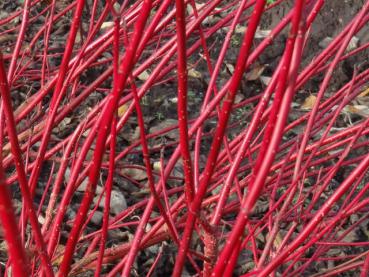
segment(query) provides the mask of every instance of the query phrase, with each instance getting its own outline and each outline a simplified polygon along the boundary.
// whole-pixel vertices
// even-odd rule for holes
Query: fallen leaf
[[[67,129],[70,125],[72,121],[73,120],[69,117],[65,117],[59,124],[58,126],[59,132],[61,132]]]
[[[164,129],[170,128],[178,125],[178,120],[174,119],[168,119],[161,121],[159,124],[150,128],[150,132],[151,134],[159,132],[163,130]],[[178,130],[175,129],[161,135],[173,140],[177,140],[179,137],[179,135]]]
[[[194,12],[192,5],[187,5],[187,10],[188,14],[193,14]],[[196,10],[199,11],[205,4],[206,3],[201,4],[203,3],[195,3]]]
[[[202,76],[201,72],[198,71],[192,68],[188,71],[188,76],[192,77],[193,78],[199,79],[203,77]]]
[[[126,112],[128,109],[128,104],[124,104],[118,108],[118,117],[122,117]]]
[[[265,65],[259,65],[255,67],[249,71],[251,72],[246,73],[246,79],[249,81],[254,81],[259,79],[263,72],[265,68]]]
[[[112,28],[114,26],[114,22],[109,21],[102,23],[102,24],[100,28],[102,30],[104,30]]]
[[[304,102],[301,106],[301,109],[307,110],[311,110],[313,107],[316,101],[317,96],[311,95],[310,96],[306,98]]]
[[[0,43],[4,43],[15,40],[16,38],[16,36],[14,35],[8,34],[4,34],[0,36]]]
[[[267,76],[260,76],[260,80],[264,85],[268,85],[270,82],[272,78]]]
[[[261,39],[265,38],[269,36],[271,32],[271,30],[263,30],[257,29],[256,33],[255,34],[255,38],[257,39]]]
[[[359,41],[360,42],[359,38],[355,36],[353,36],[350,41],[346,49],[347,53],[348,52],[355,50],[359,45]]]
[[[140,129],[138,125],[135,129],[127,128],[125,128],[123,132],[119,135],[123,138],[129,142],[133,142],[140,138]]]
[[[138,181],[141,181],[147,179],[147,176],[146,171],[138,168],[123,168],[122,171],[123,174],[127,175],[132,178]]]
[[[56,259],[52,261],[53,266],[59,266],[61,263],[64,257],[63,252],[64,254],[65,247],[62,245],[58,245],[54,257],[56,257]]]
[[[145,196],[151,193],[150,189],[146,188],[142,188],[144,189],[140,189],[139,191],[131,192],[131,195],[135,197],[140,197]]]
[[[146,81],[149,77],[150,76],[148,71],[146,70],[144,71],[136,77],[138,78],[138,79],[142,81]]]
[[[155,161],[153,164],[153,169],[157,171],[160,171],[161,169],[161,162],[159,161]]]
[[[366,89],[357,96],[359,97],[365,97],[369,95],[369,88]]]
[[[244,26],[237,26],[235,29],[235,33],[240,34],[246,33],[245,32],[247,28]]]
[[[203,21],[204,24],[211,24],[216,22],[216,20],[215,16],[211,15],[208,15]],[[195,1],[195,6],[198,13],[206,4],[207,3],[196,3]],[[187,11],[189,15],[193,15],[194,13],[194,11],[192,5],[187,5]],[[221,9],[219,8],[215,8],[215,11],[219,11]]]
[[[352,114],[356,114],[365,117],[369,117],[369,107],[365,105],[347,105],[344,110]]]
[[[229,72],[233,74],[234,70],[234,66],[231,64],[227,63],[225,64]]]
[[[41,215],[39,215],[38,217],[38,221],[42,226],[45,222],[45,218]]]
[[[280,245],[281,246],[283,239],[280,233],[281,232],[278,232],[275,237],[274,244],[275,248],[278,249],[279,249]]]
[[[234,103],[237,104],[243,101],[245,98],[242,94],[237,94],[235,97]]]

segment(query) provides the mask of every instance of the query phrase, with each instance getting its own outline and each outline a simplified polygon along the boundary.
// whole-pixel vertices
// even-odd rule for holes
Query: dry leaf
[[[276,249],[280,249],[279,248],[281,245],[283,241],[283,239],[279,231],[276,235],[274,242],[274,247],[275,245]]]
[[[237,34],[241,34],[245,33],[245,32],[247,28],[244,26],[237,26],[235,29],[235,33]]]
[[[369,95],[369,88],[366,89],[357,96],[359,97],[362,98],[360,97],[365,97]]]
[[[353,36],[350,41],[346,49],[347,53],[348,52],[355,50],[359,45],[359,41],[360,42],[359,38],[355,36]]]
[[[139,126],[136,126],[134,129],[128,126],[125,126],[124,131],[120,133],[120,137],[122,137],[123,138],[129,142],[133,142],[140,138],[140,130]]]
[[[161,162],[159,161],[155,161],[153,164],[153,169],[157,171],[160,171],[161,169]]]
[[[38,221],[42,226],[45,222],[45,217],[44,217],[41,215],[39,215],[38,217]]]
[[[359,110],[353,105],[349,105],[347,106],[343,109],[345,112],[348,112],[353,114],[356,114]]]
[[[263,30],[257,29],[256,33],[255,34],[255,38],[257,39],[261,39],[265,38],[269,36],[271,32],[271,30]]]
[[[150,133],[156,133],[161,131],[164,129],[170,128],[178,125],[178,120],[174,119],[167,119],[161,122],[157,125],[150,128]],[[162,135],[168,138],[173,140],[177,140],[179,137],[179,135],[178,130],[174,129]]]
[[[100,28],[102,30],[104,30],[112,28],[114,26],[114,22],[109,21],[102,23],[102,24]]]
[[[250,71],[251,72],[246,73],[246,79],[249,81],[254,81],[259,79],[265,68],[265,65],[259,65],[255,67]]]
[[[227,63],[225,64],[229,72],[233,74],[234,70],[234,66],[231,64]]]
[[[58,245],[54,257],[58,257],[56,259],[52,261],[53,266],[59,266],[61,263],[64,257],[63,252],[64,254],[65,247],[62,245]]]
[[[260,76],[260,80],[263,84],[267,86],[270,82],[272,78],[267,76]]]
[[[195,3],[196,10],[199,11],[205,4],[206,3]],[[190,15],[194,13],[192,5],[187,5],[187,11],[189,15],[190,13]]]
[[[364,117],[368,117],[369,115],[369,107],[365,105],[349,105],[345,107],[344,111],[345,111],[352,114],[356,114]]]
[[[15,40],[16,38],[16,36],[14,35],[8,34],[4,34],[0,36],[0,43],[4,43]]]
[[[211,24],[216,22],[216,20],[215,16],[211,15],[208,15],[203,21],[204,24]],[[195,1],[195,6],[198,13],[206,4],[207,3],[196,3]],[[187,11],[189,15],[195,14],[194,13],[194,11],[192,5],[187,5]],[[215,8],[215,11],[219,11],[221,9],[219,8]]]
[[[135,197],[140,197],[145,196],[151,193],[150,189],[148,188],[143,188],[138,191],[135,191],[131,192],[131,195]]]
[[[124,168],[123,170],[122,168],[122,173],[129,176],[130,177],[138,181],[141,181],[147,179],[147,176],[146,171],[138,168]]]
[[[192,77],[193,78],[199,79],[203,77],[202,76],[201,72],[198,71],[192,68],[188,71],[188,76]]]
[[[306,98],[304,102],[301,106],[301,109],[307,110],[311,110],[315,104],[316,100],[317,97],[313,95],[310,95],[310,96]]]
[[[242,94],[237,94],[235,97],[234,103],[237,104],[243,101],[245,98]]]
[[[64,118],[61,122],[60,122],[58,126],[59,132],[61,132],[68,128],[70,125],[72,121],[73,120],[69,117]]]
[[[124,104],[118,108],[118,117],[122,117],[126,112],[128,109],[128,104]]]
[[[146,81],[149,77],[150,76],[148,71],[146,70],[144,71],[136,77],[138,78],[138,79],[142,81]]]

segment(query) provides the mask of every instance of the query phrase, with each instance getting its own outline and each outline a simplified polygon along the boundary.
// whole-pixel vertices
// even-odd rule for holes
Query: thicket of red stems
[[[367,172],[369,165],[368,145],[369,119],[362,115],[350,117],[355,99],[366,97],[369,70],[365,63],[352,64],[352,75],[337,86],[334,76],[344,63],[363,56],[369,44],[362,40],[359,47],[348,47],[352,38],[365,28],[369,19],[369,0],[342,27],[331,34],[333,40],[307,60],[306,54],[311,46],[316,21],[327,4],[322,0],[268,1],[260,0],[220,1],[171,0],[155,1],[74,0],[57,1],[25,0],[0,20],[0,87],[1,99],[0,122],[0,216],[7,257],[2,260],[1,273],[6,276],[72,276],[89,274],[112,276],[171,274],[178,276],[187,273],[204,276],[230,276],[234,274],[248,276],[298,276],[309,273],[327,277],[350,271],[368,277],[369,267],[368,242],[348,238],[368,222],[369,186]],[[159,90],[172,96],[170,105],[176,106],[177,124],[152,131],[153,118],[166,108],[155,105]],[[283,52],[264,74],[268,81],[245,80],[260,67],[260,59],[284,36]],[[122,181],[141,192],[129,197],[128,207],[115,216],[110,214],[110,203],[113,189],[121,191],[128,200],[129,192],[121,187]],[[280,4],[290,11],[265,35],[261,30],[262,23]],[[93,201],[96,195],[105,196],[103,214],[100,227],[90,223],[99,203]],[[316,83],[310,107],[303,111],[299,108],[312,81]],[[123,169],[143,170],[146,178],[137,181]],[[132,234],[125,238],[111,240],[112,230]],[[136,127],[136,136],[122,140],[132,125]],[[178,134],[173,140],[163,140],[170,132]],[[68,218],[67,212],[74,209],[74,218]],[[22,209],[13,208],[16,198]],[[61,135],[61,125],[68,131]]]

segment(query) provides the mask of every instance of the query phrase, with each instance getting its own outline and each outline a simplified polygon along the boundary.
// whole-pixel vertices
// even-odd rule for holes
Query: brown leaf
[[[118,117],[122,117],[126,112],[127,111],[129,106],[128,106],[127,102],[126,104],[124,104],[118,108]]]
[[[162,131],[164,129],[179,125],[178,124],[178,120],[169,118],[161,122],[157,125],[150,128],[150,133],[154,133]],[[168,138],[173,140],[177,140],[179,137],[179,135],[178,130],[174,129],[164,134],[164,136]]]
[[[1,35],[0,38],[0,43],[2,44],[10,41],[14,41],[16,38],[16,36],[15,35],[7,34],[3,34],[5,35]]]
[[[146,171],[138,168],[124,168],[123,170],[122,168],[122,173],[129,176],[134,179],[138,181],[141,181],[147,179],[147,176]]]
[[[188,76],[193,78],[198,79],[202,78],[202,76],[201,72],[198,71],[192,68],[188,71]]]
[[[310,96],[306,98],[304,102],[301,106],[301,109],[307,110],[311,110],[313,107],[316,101],[317,96],[311,95]]]
[[[365,97],[369,95],[369,88],[366,89],[359,94],[358,97]]]
[[[352,114],[356,114],[364,117],[368,117],[369,115],[369,107],[365,105],[348,105],[344,110]]]
[[[259,79],[263,72],[265,68],[265,65],[259,65],[251,69],[251,71],[246,74],[246,79],[249,81],[254,81]]]
[[[65,247],[62,245],[58,245],[54,257],[56,257],[56,259],[52,261],[53,266],[59,266],[61,263],[64,257],[63,252],[64,254]]]
[[[137,76],[138,79],[142,81],[146,81],[150,76],[149,72],[146,70],[144,71]]]

